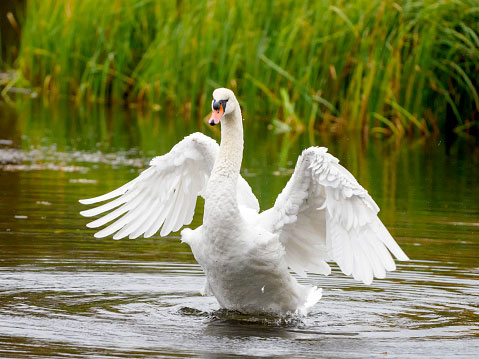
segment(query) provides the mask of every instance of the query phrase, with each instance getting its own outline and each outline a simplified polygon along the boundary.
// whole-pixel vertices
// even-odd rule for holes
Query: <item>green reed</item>
[[[367,133],[426,135],[443,130],[447,120],[459,131],[468,132],[479,126],[479,5],[476,0],[453,0],[399,1],[357,0],[351,1],[235,0],[29,0],[17,67],[26,83],[40,88],[51,96],[68,94],[79,101],[138,103],[156,109],[175,110],[187,118],[203,118],[210,109],[212,88],[222,86],[231,88],[239,95],[246,119],[286,122],[290,128],[318,128],[334,131],[345,129],[361,129]]]

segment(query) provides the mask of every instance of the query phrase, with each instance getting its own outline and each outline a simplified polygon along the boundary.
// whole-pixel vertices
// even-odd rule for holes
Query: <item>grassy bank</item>
[[[212,88],[220,86],[230,87],[238,93],[243,105],[245,118],[272,120],[276,118],[292,127],[307,126],[332,130],[353,128],[375,133],[424,135],[454,128],[459,132],[472,132],[479,127],[479,6],[475,0],[380,1],[376,0],[333,1],[270,1],[244,0],[240,1],[146,0],[29,0],[23,29],[20,53],[17,66],[24,82],[33,87],[37,86],[50,96],[68,95],[79,101],[117,102],[124,101],[139,103],[155,108],[178,109],[187,117],[199,118],[206,115],[210,108]]]

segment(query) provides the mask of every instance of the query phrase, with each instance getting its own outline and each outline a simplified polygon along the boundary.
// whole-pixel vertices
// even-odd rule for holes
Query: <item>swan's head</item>
[[[219,88],[213,91],[212,110],[212,114],[210,119],[209,124],[213,126],[219,123],[222,118],[226,115],[232,113],[235,109],[237,105],[237,101],[234,94],[231,90],[224,88]]]

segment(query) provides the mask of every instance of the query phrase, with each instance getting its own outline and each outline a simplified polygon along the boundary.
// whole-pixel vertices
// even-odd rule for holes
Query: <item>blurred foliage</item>
[[[425,136],[446,130],[475,135],[479,129],[478,71],[479,67],[479,5],[476,0],[407,0],[301,1],[285,0],[243,1],[193,0],[29,0],[23,29],[20,55],[17,65],[21,78],[16,82],[23,86],[38,87],[52,98],[67,94],[77,101],[138,103],[156,110],[163,108],[178,111],[187,118],[201,118],[209,111],[212,88],[223,86],[231,88],[238,94],[246,118],[281,121],[288,127],[277,126],[281,131],[317,128],[335,132],[359,128],[365,133],[401,136],[406,134]]]
[[[11,65],[18,55],[21,32],[21,23],[24,17],[25,7],[25,0],[10,0],[6,1],[0,1],[0,69],[7,69],[11,67]]]

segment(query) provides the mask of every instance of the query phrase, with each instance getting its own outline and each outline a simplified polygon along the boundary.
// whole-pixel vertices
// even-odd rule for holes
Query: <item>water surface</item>
[[[399,264],[397,271],[367,287],[343,275],[334,267],[330,277],[312,275],[306,282],[323,287],[323,298],[306,318],[286,318],[246,317],[220,310],[214,298],[199,296],[205,279],[188,246],[179,242],[177,232],[166,238],[126,240],[96,239],[78,212],[83,209],[77,199],[95,196],[117,187],[136,176],[154,155],[164,153],[187,134],[198,130],[218,140],[219,131],[202,123],[188,123],[180,117],[167,120],[162,114],[99,108],[78,110],[62,106],[51,108],[38,103],[23,102],[14,109],[1,106],[0,126],[0,357],[200,357],[213,358],[254,356],[307,358],[330,357],[477,357],[479,353],[479,188],[478,152],[465,141],[458,141],[447,151],[441,140],[393,143],[373,140],[365,141],[353,135],[277,135],[260,123],[247,120],[243,172],[264,209],[270,207],[288,179],[301,150],[311,145],[326,145],[369,191],[381,208],[380,217],[412,261]],[[201,224],[202,207],[200,202],[191,228]]]

